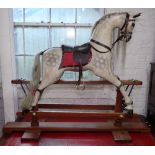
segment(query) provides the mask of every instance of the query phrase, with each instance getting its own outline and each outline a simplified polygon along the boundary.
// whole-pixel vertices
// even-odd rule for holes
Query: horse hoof
[[[128,117],[132,117],[133,115],[133,110],[129,110],[125,109],[125,111]]]

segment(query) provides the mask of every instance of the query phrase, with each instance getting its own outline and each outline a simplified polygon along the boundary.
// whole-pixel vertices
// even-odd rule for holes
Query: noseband
[[[129,15],[130,16],[127,12],[126,15],[125,21],[123,25],[120,30],[120,36],[118,36],[118,38],[112,43],[112,47],[110,47],[93,39],[89,40],[92,42],[103,47],[107,49],[107,51],[101,51],[97,49],[92,45],[91,46],[94,50],[100,53],[105,53],[110,52],[116,43],[121,40],[126,39],[124,40],[128,41],[128,38],[126,37],[130,36],[129,39],[131,39],[132,32],[127,32],[127,29],[129,21],[136,21],[133,19],[129,19]]]

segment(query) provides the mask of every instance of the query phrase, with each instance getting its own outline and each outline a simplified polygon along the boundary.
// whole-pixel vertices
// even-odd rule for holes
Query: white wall
[[[1,66],[0,68],[0,138],[2,135],[2,129],[4,125],[5,121],[4,123],[4,107],[2,93],[2,86],[1,73]]]
[[[0,87],[0,138],[2,135],[2,129],[5,122],[4,121],[4,108],[2,94],[2,90]]]
[[[2,121],[8,122],[9,121],[14,121],[15,119],[16,106],[15,106],[17,102],[16,88],[13,87],[11,83],[11,81],[14,77],[15,79],[15,58],[14,53],[15,55],[13,36],[13,29],[12,10],[10,9],[0,9],[0,19],[1,23],[0,36],[0,53],[1,51],[0,58],[1,71],[2,87],[2,94],[3,102],[0,103],[4,103],[3,106],[0,107],[0,113],[3,114],[3,110],[4,110],[5,120],[2,115],[0,115]]]

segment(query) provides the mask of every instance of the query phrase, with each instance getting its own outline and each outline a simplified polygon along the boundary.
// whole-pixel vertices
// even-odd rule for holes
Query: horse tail
[[[40,56],[40,55],[44,54],[41,52],[39,53],[35,56],[34,63],[32,71],[32,79],[31,84],[34,86],[32,87],[38,88],[39,82],[40,82],[41,72]]]
[[[44,54],[45,51],[48,51],[46,50],[44,51],[43,51],[39,53],[35,56],[34,63],[32,70],[32,81],[30,82],[31,88],[26,97],[22,102],[21,105],[22,110],[28,110],[26,109],[30,110],[31,109],[35,94],[35,93],[38,88],[40,82],[41,72],[40,56]]]

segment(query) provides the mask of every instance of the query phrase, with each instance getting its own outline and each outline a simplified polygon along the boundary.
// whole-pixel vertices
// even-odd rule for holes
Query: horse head
[[[140,13],[133,15],[133,16],[127,13],[126,16],[126,18],[124,24],[120,30],[121,30],[122,40],[125,40],[126,42],[130,41],[130,40],[132,36],[132,32],[135,26],[136,19],[142,14]]]

